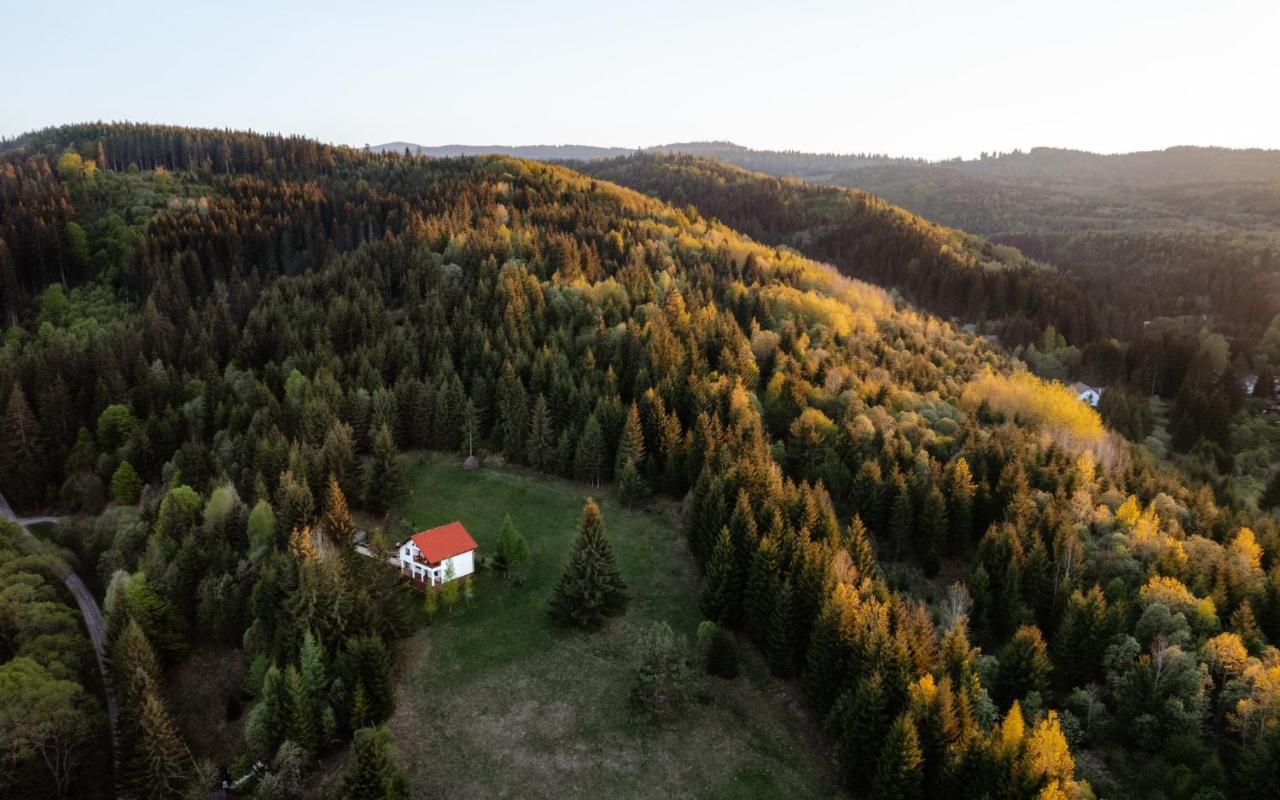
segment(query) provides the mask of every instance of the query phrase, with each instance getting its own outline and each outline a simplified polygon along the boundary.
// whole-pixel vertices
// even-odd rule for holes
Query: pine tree
[[[809,642],[804,676],[806,696],[812,708],[826,711],[839,695],[847,678],[853,653],[858,598],[855,590],[847,584],[836,584],[824,602]]]
[[[633,508],[641,504],[649,492],[648,486],[633,460],[623,462],[616,475],[618,496],[623,505]]]
[[[595,500],[588,498],[583,507],[570,560],[557,586],[550,605],[551,616],[560,624],[588,628],[598,628],[607,618],[623,612],[627,601],[625,585],[619,573],[611,547],[605,535],[603,516]]]
[[[700,603],[703,614],[706,618],[723,625],[732,624],[740,618],[742,598],[741,578],[738,568],[735,550],[729,529],[726,525],[721,530],[706,566]]]
[[[1101,591],[1096,585],[1087,594],[1077,590],[1069,598],[1054,638],[1054,679],[1063,692],[1101,679],[1103,653],[1108,639],[1105,623],[1107,603]]]
[[[363,728],[356,731],[353,740],[350,757],[345,769],[339,797],[343,800],[408,800],[410,795],[405,777],[395,763],[395,753],[389,732],[384,728]]]
[[[515,373],[509,360],[504,366],[503,373],[499,381],[498,393],[500,418],[499,423],[502,434],[502,447],[504,455],[511,460],[519,460],[524,454],[525,435],[528,427],[528,402],[527,393],[521,380]]]
[[[300,672],[297,667],[290,665],[285,672],[284,685],[287,701],[288,718],[286,724],[286,738],[300,745],[309,756],[314,758],[320,751],[320,722],[316,707],[308,693]]]
[[[759,646],[766,647],[769,640],[773,617],[774,604],[780,585],[779,575],[781,564],[777,548],[772,539],[766,537],[760,540],[749,571],[743,606],[744,622],[748,631]]]
[[[873,547],[867,530],[860,515],[855,514],[851,522],[847,536],[847,550],[854,566],[857,570],[858,578],[864,578],[869,577],[873,574],[875,563]]]
[[[790,677],[794,670],[792,611],[794,599],[793,587],[791,581],[785,581],[781,585],[773,604],[766,649],[766,655],[771,671],[779,677]]]
[[[355,529],[344,493],[335,475],[331,473],[330,478],[324,520],[325,527],[332,539],[343,546],[349,546],[354,538]]]
[[[1277,470],[1273,475],[1266,488],[1259,502],[1259,506],[1264,509],[1270,509],[1280,507],[1280,470]]]
[[[194,765],[190,754],[157,692],[153,689],[143,696],[138,721],[138,737],[135,745],[140,772],[127,778],[130,787],[139,795],[160,800],[184,797],[193,772]]]
[[[1051,668],[1046,647],[1039,628],[1028,625],[1020,627],[1007,645],[1000,651],[995,692],[997,701],[1003,706],[1024,697],[1030,692],[1047,693]]]
[[[535,401],[529,423],[528,437],[525,445],[527,458],[530,464],[536,468],[545,470],[551,467],[554,459],[555,437],[551,415],[546,399],[540,394]]]
[[[844,692],[835,704],[829,720],[837,741],[837,760],[845,784],[853,793],[861,795],[867,791],[874,771],[871,766],[879,755],[879,747],[889,723],[888,702],[880,672],[874,672],[869,676],[861,678],[854,687]]]
[[[397,459],[398,452],[389,430],[384,426],[378,432],[374,440],[372,456],[366,470],[365,491],[365,503],[372,511],[386,513],[404,495],[404,483]]]
[[[917,557],[921,559],[926,575],[930,577],[936,575],[940,565],[940,558],[947,534],[948,529],[947,510],[942,493],[935,486],[928,494],[919,520],[915,528]]]
[[[921,767],[923,762],[916,727],[909,714],[903,713],[891,726],[881,749],[872,784],[872,796],[880,800],[916,800],[923,797]]]
[[[905,481],[899,476],[893,502],[889,525],[890,537],[890,547],[893,553],[900,557],[906,544],[913,540],[914,513],[909,489]]]
[[[495,567],[503,575],[517,582],[522,581],[529,562],[530,552],[528,543],[516,528],[510,514],[506,514],[499,532],[497,549],[495,555]]]
[[[602,430],[597,415],[594,413],[588,418],[578,442],[574,461],[577,477],[594,487],[598,487],[602,484],[605,453]]]
[[[290,554],[299,561],[312,561],[316,559],[318,554],[312,529],[309,525],[300,528],[296,527],[291,531],[289,543]]]
[[[642,471],[645,459],[645,447],[643,430],[637,405],[633,402],[630,407],[618,443],[615,461],[615,472],[620,472],[626,463],[631,462],[639,475]]]
[[[143,482],[131,463],[123,460],[113,474],[111,481],[111,490],[112,498],[121,505],[136,505],[140,498]]]
[[[389,717],[394,707],[394,687],[391,675],[391,655],[383,639],[376,634],[347,638],[340,660],[339,667],[344,686],[362,687],[367,714],[359,721],[365,724],[377,723]],[[351,727],[360,727],[354,721]]]
[[[966,547],[972,542],[974,533],[973,509],[976,489],[967,461],[962,457],[957,457],[948,466],[946,473],[946,498],[950,527],[950,534],[947,544],[949,551],[955,553]]]
[[[36,507],[43,498],[45,477],[44,470],[45,447],[40,426],[20,385],[15,385],[9,395],[4,417],[0,421],[0,481],[11,503],[19,509]],[[137,503],[136,495],[132,501],[121,500],[122,504]]]

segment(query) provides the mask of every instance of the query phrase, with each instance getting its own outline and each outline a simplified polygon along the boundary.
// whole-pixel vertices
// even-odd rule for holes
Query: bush
[[[728,680],[736,678],[739,673],[739,656],[737,646],[732,634],[722,628],[718,628],[713,634],[706,649],[705,658],[705,668],[707,673]]]
[[[683,707],[689,696],[689,674],[684,653],[677,643],[674,633],[666,623],[659,622],[653,624],[644,635],[641,644],[641,662],[633,680],[629,699],[633,711],[640,715],[655,718],[673,714]]]

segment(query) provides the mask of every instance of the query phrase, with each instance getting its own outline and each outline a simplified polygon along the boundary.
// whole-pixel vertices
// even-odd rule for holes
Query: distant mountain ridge
[[[614,158],[639,152],[677,153],[714,158],[774,175],[846,182],[851,171],[884,166],[955,170],[986,178],[1140,185],[1167,185],[1195,182],[1243,182],[1280,180],[1280,150],[1259,148],[1241,149],[1195,146],[1177,146],[1159,150],[1106,154],[1066,148],[1036,147],[1026,151],[989,154],[973,159],[958,158],[937,160],[863,153],[812,153],[789,150],[757,150],[725,140],[676,142],[640,148],[629,148],[585,145],[476,145],[456,144],[429,146],[401,140],[369,147],[373,152],[403,152],[432,157],[455,157],[475,155],[502,155],[546,161],[585,161]]]

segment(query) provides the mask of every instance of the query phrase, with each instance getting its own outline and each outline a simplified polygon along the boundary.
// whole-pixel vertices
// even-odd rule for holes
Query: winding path
[[[62,579],[75,598],[94,649],[101,674],[113,741],[113,752],[119,752],[118,729],[118,710],[111,683],[108,677],[105,647],[105,628],[101,611],[95,598],[79,576],[64,564],[61,571]],[[13,522],[22,530],[37,549],[44,549],[46,545],[29,530],[28,525],[57,522],[57,517],[44,516],[23,518],[15,515],[5,498],[0,493],[0,518]]]

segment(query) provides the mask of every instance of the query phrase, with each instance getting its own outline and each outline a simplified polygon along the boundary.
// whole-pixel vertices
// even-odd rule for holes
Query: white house
[[[402,574],[410,579],[433,586],[444,583],[452,566],[452,579],[459,579],[474,573],[474,555],[477,544],[460,522],[455,521],[446,525],[416,533],[399,546],[399,563]]]
[[[1075,382],[1070,387],[1071,391],[1082,401],[1093,407],[1097,406],[1100,400],[1101,388],[1092,387],[1081,382]]]

